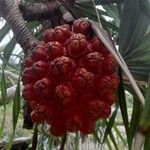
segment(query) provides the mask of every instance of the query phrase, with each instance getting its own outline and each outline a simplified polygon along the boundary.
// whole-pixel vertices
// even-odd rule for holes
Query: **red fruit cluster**
[[[95,122],[99,119],[108,117],[111,112],[111,106],[114,102],[114,92],[118,84],[118,78],[116,75],[116,68],[117,66],[116,61],[104,45],[93,32],[89,22],[79,18],[78,20],[74,21],[72,26],[66,25],[54,27],[54,29],[46,30],[44,34],[44,41],[37,45],[29,56],[24,60],[24,70],[22,76],[22,80],[24,85],[23,94],[24,99],[29,103],[33,110],[31,116],[33,121],[38,124],[44,122],[50,125],[50,132],[56,136],[62,136],[66,131],[74,132],[79,131],[85,134],[93,133]]]

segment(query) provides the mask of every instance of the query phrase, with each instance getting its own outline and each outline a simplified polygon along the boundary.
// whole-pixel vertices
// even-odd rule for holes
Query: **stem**
[[[17,1],[15,0],[0,0],[0,12],[2,15],[5,20],[6,18],[6,20],[10,26],[14,34],[17,41],[21,46],[22,47],[25,54],[27,54],[29,49],[30,51],[36,43],[37,45],[37,41],[33,35],[26,26],[20,11],[18,5]]]
[[[38,133],[38,127],[39,126],[35,125],[34,131],[32,139],[32,150],[36,150],[37,145]]]
[[[132,146],[132,150],[142,150],[142,148],[144,141],[145,138],[144,135],[139,132],[137,132],[134,138],[134,140]]]
[[[33,139],[30,137],[21,137],[14,139],[12,142],[12,147],[15,146],[24,145],[22,144],[27,144]],[[0,148],[1,150],[4,149],[5,149],[5,148],[8,143],[6,142],[1,142],[0,144]]]
[[[35,3],[29,2],[23,2],[19,3],[19,7],[24,19],[28,21],[32,21],[37,20],[41,21],[42,20],[51,19],[51,20],[57,16],[60,16],[61,14],[61,12],[59,8],[60,3],[57,1],[53,1],[49,2],[39,2]]]
[[[60,150],[64,150],[65,145],[67,140],[67,133],[65,133],[62,138],[61,147],[60,145]]]
[[[26,102],[24,102],[23,113],[24,117],[23,115],[24,120],[23,123],[23,128],[28,129],[32,129],[33,127],[33,123],[31,118],[30,115],[32,111],[32,110],[28,103]]]

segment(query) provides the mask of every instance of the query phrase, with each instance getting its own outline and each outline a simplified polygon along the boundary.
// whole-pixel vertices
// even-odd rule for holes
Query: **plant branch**
[[[42,20],[51,19],[51,20],[57,16],[61,15],[60,8],[59,10],[60,3],[57,1],[52,1],[50,2],[46,2],[44,3],[40,2],[38,3],[24,2],[19,3],[19,7],[24,19],[28,21],[40,20],[40,21]]]
[[[7,91],[7,100],[13,98],[15,95],[16,90],[17,86],[18,85],[14,85],[12,86],[8,88],[7,87],[6,93]],[[0,106],[2,102],[2,95],[0,91]],[[22,91],[23,87],[21,83],[20,86],[21,89],[19,90]]]
[[[5,76],[8,76],[15,80],[18,80],[19,76],[16,74],[10,71],[6,70],[3,72],[5,72]],[[0,71],[0,75],[2,75],[3,71],[1,69]]]
[[[13,140],[12,145],[19,145],[24,144],[30,142],[32,138],[30,137],[19,137],[21,138],[17,138]],[[3,143],[0,143],[0,149],[5,148],[5,146],[9,143],[5,142],[1,142]]]
[[[2,14],[2,17],[7,21],[11,28],[14,34],[17,41],[21,46],[23,49],[25,54],[27,54],[29,49],[30,51],[36,43],[37,45],[37,41],[33,35],[26,26],[20,11],[18,5],[17,1],[15,0],[1,0],[0,3],[0,14]]]
[[[75,0],[54,0],[56,1],[46,2],[40,2],[36,3],[28,2],[23,2],[19,3],[19,7],[24,19],[27,21],[32,21],[39,20],[39,21],[48,19],[52,20],[56,18],[61,16],[61,14],[65,14],[63,13],[65,12],[61,11],[60,6],[63,5],[68,11],[69,12],[75,17],[73,18],[78,18],[75,13],[74,13],[72,9],[75,3]]]

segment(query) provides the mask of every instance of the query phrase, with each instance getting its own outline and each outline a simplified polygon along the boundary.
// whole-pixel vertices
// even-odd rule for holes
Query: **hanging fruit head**
[[[24,69],[22,75],[22,79],[24,87],[22,94],[24,98],[30,105],[33,110],[31,114],[32,121],[38,124],[46,122],[50,127],[49,129],[50,133],[56,136],[63,136],[67,132],[75,132],[79,131],[85,135],[93,132],[97,120],[108,117],[111,113],[111,107],[115,100],[115,89],[117,88],[119,81],[116,72],[117,64],[114,58],[102,42],[96,35],[92,29],[91,25],[86,19],[76,19],[71,26],[66,24],[61,26],[58,26],[53,29],[46,30],[43,37],[44,42],[40,42],[33,50],[31,54],[24,60]]]

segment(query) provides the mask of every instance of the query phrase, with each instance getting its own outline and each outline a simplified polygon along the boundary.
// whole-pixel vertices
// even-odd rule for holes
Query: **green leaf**
[[[89,3],[85,3],[78,1],[80,2],[76,2],[76,6],[81,7],[86,10],[90,10],[90,13],[94,15],[96,15],[95,10],[95,9],[92,2],[90,1]],[[97,9],[100,15],[108,15],[108,13],[107,12],[100,9]],[[110,17],[110,16],[109,15],[109,17]]]
[[[94,7],[89,7],[89,9],[86,9],[88,8],[79,4],[81,3],[77,4],[79,3],[76,3],[74,10],[77,12],[79,17],[88,17],[90,19],[97,21],[97,17]],[[107,22],[103,16],[104,12],[105,11],[102,11],[98,9],[98,10],[101,20],[103,27],[111,29],[115,31],[118,31],[118,27],[112,23],[108,21]],[[87,4],[86,6],[88,6]]]
[[[13,102],[13,112],[12,110],[13,118],[13,132],[11,136],[10,137],[9,143],[6,145],[6,150],[10,150],[12,145],[15,134],[16,127],[19,115],[20,109],[20,75],[19,77],[16,90]]]
[[[95,131],[94,130],[93,135],[98,142],[101,143],[101,140],[99,136],[98,135],[97,131]]]
[[[13,103],[13,130],[15,131],[18,119],[20,110],[20,77],[19,77],[17,86],[14,98]]]
[[[122,54],[126,63],[134,77],[138,80],[143,80],[147,81],[148,79],[148,74],[150,71],[150,43],[149,41],[150,37],[150,33],[148,29],[150,23],[150,19],[146,16],[143,13],[139,7],[139,1],[137,0],[125,0],[124,5],[123,12],[122,10],[120,14],[121,16],[121,21],[119,35],[119,50]],[[112,18],[119,18],[117,13],[114,12],[116,12],[115,7],[110,9],[110,12],[109,11],[109,5],[107,6],[108,5],[104,6],[103,7],[108,9],[109,15],[112,11]],[[143,0],[142,2],[146,1],[147,0]],[[112,10],[113,8],[114,10],[113,12]]]
[[[116,125],[114,124],[113,128],[115,132],[116,132],[118,136],[122,141],[124,144],[125,145],[126,145],[126,141],[125,140],[118,129]]]
[[[9,59],[15,47],[16,43],[15,37],[13,37],[7,45],[4,50],[4,53],[3,57],[4,57],[6,61],[9,61]]]
[[[145,12],[145,16],[146,14],[149,18],[150,16],[150,1],[148,0],[139,0],[139,6],[143,12],[144,14]]]
[[[109,150],[113,150],[110,142],[108,138],[106,138],[106,143],[108,147]]]
[[[123,118],[123,122],[124,124],[127,137],[128,145],[130,150],[131,147],[129,139],[129,123],[128,119],[127,106],[126,102],[125,91],[123,83],[122,72],[121,74],[121,70],[120,67],[118,72],[120,73],[118,73],[120,78],[120,81],[118,89],[118,94],[119,104],[121,112],[122,118]]]
[[[106,121],[107,127],[105,130],[104,135],[103,142],[106,142],[104,141],[108,138],[107,137],[111,131],[112,128],[114,124],[115,119],[117,115],[118,109],[118,105],[110,118],[108,124]]]
[[[132,145],[133,137],[134,137],[138,127],[141,113],[141,111],[140,102],[136,99],[138,98],[134,96],[133,107],[133,108],[130,124],[130,130],[129,128],[130,132],[130,138],[129,142],[130,140],[130,145]]]
[[[149,131],[146,136],[144,146],[144,150],[150,150],[150,131]]]
[[[9,142],[6,146],[6,150],[11,150],[11,148],[15,134],[14,136],[14,131],[13,133],[10,137],[10,141]]]
[[[1,92],[3,105],[4,109],[4,113],[2,123],[0,129],[0,137],[1,137],[5,124],[6,115],[6,111],[7,97],[7,88],[5,76],[4,71],[4,66],[2,69],[1,85]]]
[[[150,112],[150,81],[149,79],[148,87],[146,93],[146,99],[145,104],[142,115],[140,123],[142,128],[145,130],[143,131],[145,131],[149,130],[147,129],[150,128],[150,114],[149,116]]]
[[[28,22],[27,25],[27,27],[31,29],[35,28],[40,25],[40,22],[36,21],[31,21],[33,22]]]
[[[99,0],[99,5],[107,5],[113,3],[120,3],[124,1],[125,0]]]
[[[106,11],[107,15],[111,17],[113,20],[114,18],[114,22],[117,27],[119,27],[120,23],[120,20],[118,12],[116,5],[110,4],[112,5],[104,5],[103,7]]]
[[[142,12],[139,8],[139,0],[125,0],[124,6],[122,14],[120,29],[120,30],[119,49],[121,53],[125,56],[129,55],[134,49],[138,43],[142,38],[146,32],[148,28],[150,21]]]
[[[118,145],[115,139],[113,134],[112,133],[111,131],[109,134],[110,138],[113,143],[116,150],[119,150]]]
[[[9,23],[5,23],[5,24],[0,30],[0,43],[7,34],[9,32],[10,28],[8,24]]]
[[[138,43],[135,48],[129,55],[124,57],[125,60],[130,70],[133,74],[136,79],[143,80],[147,81],[148,80],[148,76],[150,71],[150,41],[149,43],[150,36],[150,32],[146,34],[145,35]]]
[[[132,59],[136,59],[136,57],[143,55],[144,55],[145,57],[146,53],[150,53],[150,41],[149,43],[150,36],[150,32],[146,34],[143,36],[143,37],[138,43],[134,49],[128,56],[124,56],[124,59],[128,62],[132,61]],[[138,61],[140,61],[139,59]]]
[[[117,3],[117,5],[116,3],[117,7],[119,17],[120,19],[122,15],[123,5],[125,4],[121,3]]]
[[[124,1],[122,0],[94,0],[95,4],[98,5],[105,5],[113,3],[120,3]],[[81,1],[85,3],[90,3],[92,1],[90,0],[77,0],[77,2],[80,2]]]
[[[150,44],[149,40],[150,36],[150,32],[149,32],[145,34],[142,38],[137,45],[137,47],[135,47],[135,52],[141,51],[139,52],[144,51],[150,51]]]
[[[10,67],[16,70],[19,70],[17,67],[9,63],[5,58],[0,55],[0,60],[3,61],[4,66],[8,65]]]
[[[132,63],[132,67],[131,65],[127,65],[129,66],[131,72],[137,80],[142,80],[147,81],[148,79],[148,74],[150,71],[150,67],[149,69],[150,65],[150,64],[144,64],[144,63],[140,65],[141,64],[137,64],[138,65],[136,68],[136,64],[137,63]]]

